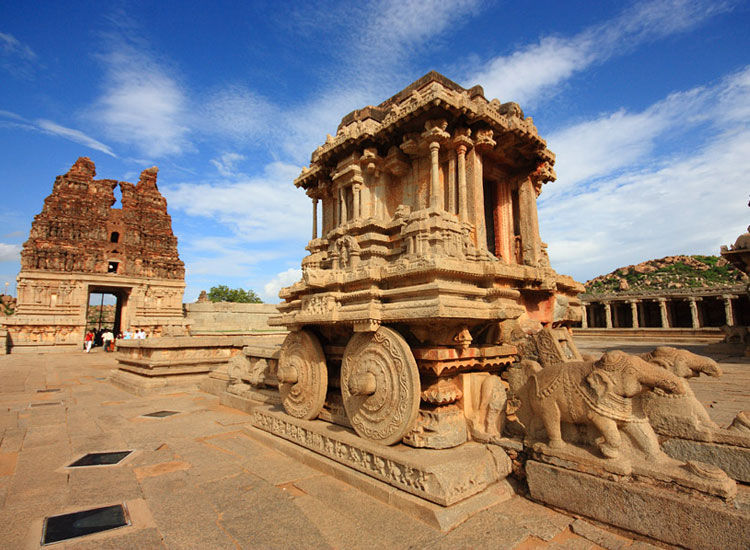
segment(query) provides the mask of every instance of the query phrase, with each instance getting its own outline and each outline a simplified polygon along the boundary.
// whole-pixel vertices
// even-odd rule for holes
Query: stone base
[[[253,413],[254,409],[265,404],[272,405],[278,405],[282,402],[280,396],[277,390],[250,389],[252,390],[246,390],[241,393],[235,393],[231,391],[225,391],[220,394],[220,404],[249,413]]]
[[[180,391],[194,390],[199,388],[201,384],[206,378],[206,374],[193,374],[166,376],[149,377],[122,370],[113,370],[110,375],[109,380],[113,385],[130,393],[140,396],[144,396],[156,394],[172,393]]]
[[[218,397],[226,390],[229,384],[229,380],[217,378],[210,374],[200,383],[200,390],[207,393],[214,395]]]
[[[684,461],[693,460],[712,464],[722,469],[733,479],[746,483],[750,483],[750,448],[718,443],[701,442],[676,438],[671,438],[662,442],[662,448],[669,456]]]
[[[12,342],[4,344],[8,354],[9,353],[15,354],[36,353],[53,353],[83,351],[83,346],[79,343],[39,343]]]
[[[443,506],[451,506],[494,486],[510,473],[511,465],[510,460],[503,450],[495,446],[476,443],[468,443],[457,448],[444,450],[416,449],[403,445],[385,446],[365,440],[348,429],[322,421],[306,421],[291,417],[277,407],[265,405],[254,408],[252,422],[254,426],[380,481],[421,498]]]
[[[489,485],[468,498],[449,506],[443,506],[398,489],[336,461],[301,446],[256,428],[247,427],[243,429],[246,434],[264,444],[275,449],[308,466],[318,470],[347,484],[386,504],[420,520],[444,532],[449,531],[481,511],[510,499],[513,495],[513,489],[505,479]],[[450,453],[452,451],[437,451]]]
[[[700,497],[634,481],[611,481],[600,477],[530,460],[525,464],[529,488],[532,499],[573,513],[578,514],[670,544],[697,550],[732,549],[747,549],[747,544],[750,539],[750,510],[735,506],[736,502],[726,502],[719,498]],[[747,496],[744,492],[734,500],[741,500]]]

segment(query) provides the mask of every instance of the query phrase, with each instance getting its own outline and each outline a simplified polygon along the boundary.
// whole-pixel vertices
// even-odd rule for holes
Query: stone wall
[[[279,331],[278,327],[270,327],[267,322],[269,317],[278,314],[275,304],[238,303],[224,302],[199,302],[195,303],[184,304],[184,309],[187,320],[190,325],[190,333],[194,335],[240,333],[249,333],[263,331]]]

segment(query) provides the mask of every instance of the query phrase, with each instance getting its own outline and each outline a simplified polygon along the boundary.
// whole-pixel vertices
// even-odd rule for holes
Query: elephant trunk
[[[686,393],[686,388],[681,378],[664,369],[645,361],[638,360],[638,379],[641,384],[649,388],[658,388],[668,393],[681,395]]]
[[[722,376],[722,370],[716,361],[709,358],[703,357],[701,362],[698,368],[699,371],[709,376],[718,377]]]

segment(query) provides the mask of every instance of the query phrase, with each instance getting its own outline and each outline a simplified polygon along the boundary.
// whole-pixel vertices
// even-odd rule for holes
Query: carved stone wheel
[[[322,409],[326,395],[328,383],[328,375],[324,352],[316,336],[307,330],[301,330],[290,333],[286,338],[281,348],[278,363],[277,375],[279,382],[279,390],[283,406],[287,413],[294,417],[309,420],[316,418]]]
[[[380,327],[375,333],[356,333],[346,346],[341,367],[341,388],[344,407],[354,429],[361,437],[385,445],[389,445],[399,442],[413,427],[417,418],[420,400],[420,381],[417,365],[409,346],[402,336],[389,327]]]

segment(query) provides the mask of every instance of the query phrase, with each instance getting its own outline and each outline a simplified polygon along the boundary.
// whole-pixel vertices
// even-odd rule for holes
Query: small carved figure
[[[475,439],[483,441],[491,441],[502,436],[505,424],[506,416],[507,393],[500,377],[495,375],[489,375],[482,383],[480,390],[479,415],[472,423],[472,435]]]

